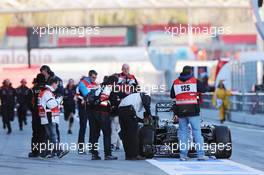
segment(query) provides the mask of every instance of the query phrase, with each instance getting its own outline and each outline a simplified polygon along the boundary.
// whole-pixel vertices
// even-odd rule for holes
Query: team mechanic
[[[78,106],[80,122],[80,126],[78,140],[78,154],[86,154],[86,151],[84,147],[85,139],[85,135],[87,123],[88,119],[89,121],[90,116],[94,115],[94,107],[87,103],[84,100],[91,91],[93,89],[97,89],[99,86],[100,85],[96,83],[97,76],[97,72],[94,70],[90,70],[88,74],[88,77],[85,77],[81,78],[76,90],[78,101]],[[90,137],[91,139],[91,127],[90,127],[89,143],[91,142]]]
[[[144,160],[145,158],[140,155],[139,147],[140,147],[139,141],[138,130],[138,122],[141,121],[142,123],[142,118],[140,118],[140,112],[144,109],[145,109],[144,116],[144,118],[150,119],[151,117],[151,112],[150,108],[151,100],[150,96],[144,93],[132,93],[123,99],[120,104],[118,108],[119,117],[121,129],[123,145],[125,153],[125,156],[126,160]]]
[[[129,95],[129,94],[137,92],[139,88],[138,82],[134,75],[130,73],[130,66],[127,64],[123,64],[122,67],[122,72],[120,73],[114,74],[118,79],[117,85],[115,85],[115,89],[114,91],[119,93],[111,93],[111,95],[110,99],[114,99],[115,100],[110,100],[112,105],[111,124],[111,130],[112,128],[111,137],[111,146],[113,150],[119,150],[119,149],[121,145],[121,140],[119,136],[120,132],[122,136],[121,129],[119,122],[119,119],[117,111],[117,107],[122,99]]]
[[[41,151],[40,145],[44,145],[45,144],[41,144],[46,142],[46,136],[44,127],[41,125],[41,121],[38,110],[38,96],[41,91],[41,90],[45,88],[45,77],[43,74],[39,73],[33,81],[33,88],[30,89],[29,94],[29,98],[28,96],[29,102],[29,108],[32,114],[32,130],[31,147],[31,151],[28,155],[28,157],[32,157],[45,156],[44,154],[41,154],[40,149]]]
[[[70,152],[67,150],[63,150],[60,146],[60,142],[58,132],[56,132],[56,125],[59,125],[60,108],[62,101],[62,97],[56,98],[54,93],[55,91],[58,87],[59,82],[57,78],[53,77],[54,78],[50,78],[45,87],[45,88],[42,89],[38,95],[38,110],[39,116],[41,119],[41,124],[45,129],[49,142],[47,144],[48,148],[47,146],[44,154],[46,158],[51,158],[57,155],[59,159],[60,158],[61,158]],[[53,147],[49,148],[49,143],[53,143]]]
[[[40,69],[40,73],[44,75],[45,77],[46,84],[51,80],[49,79],[53,79],[53,78],[57,79],[57,80],[59,84],[58,83],[58,87],[54,92],[54,93],[56,97],[57,98],[62,97],[64,92],[63,83],[62,79],[60,78],[56,75],[55,74],[50,68],[50,67],[46,65],[42,65]],[[59,126],[60,125],[56,124],[56,131],[58,136],[58,140],[60,141],[60,137]]]

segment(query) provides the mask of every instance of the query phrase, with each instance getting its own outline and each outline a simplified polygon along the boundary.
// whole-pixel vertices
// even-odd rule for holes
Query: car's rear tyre
[[[224,126],[215,126],[214,135],[215,141],[217,146],[216,149],[215,157],[219,159],[227,159],[231,157],[232,153],[232,146],[231,133],[228,127]],[[225,145],[225,147],[222,146]]]
[[[147,127],[141,127],[139,133],[139,141],[140,155],[146,157],[148,159],[152,159],[154,157],[155,153],[154,142],[155,132],[153,128]]]
[[[152,159],[155,155],[155,150],[153,146],[154,145],[143,145],[143,147],[142,156],[143,156],[148,159]]]

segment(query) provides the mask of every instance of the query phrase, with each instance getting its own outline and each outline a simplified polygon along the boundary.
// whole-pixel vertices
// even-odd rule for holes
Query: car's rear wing
[[[156,115],[160,112],[171,112],[173,111],[172,107],[173,109],[173,105],[175,102],[173,101],[163,101],[156,103],[155,108],[155,115],[158,116]]]

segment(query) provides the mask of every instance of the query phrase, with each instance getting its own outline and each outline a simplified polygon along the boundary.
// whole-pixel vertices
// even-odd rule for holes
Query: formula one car
[[[173,106],[173,102],[160,102],[156,104],[156,116],[153,116],[151,120],[145,120],[144,125],[140,128],[139,132],[140,152],[141,155],[147,158],[153,158],[154,156],[165,157],[179,157],[180,147],[178,135],[178,131],[179,125],[171,120],[160,120],[157,114],[161,112],[172,112]],[[232,152],[232,148],[231,133],[228,127],[224,126],[219,126],[212,124],[206,124],[205,122],[201,122],[201,129],[202,135],[204,139],[204,148],[206,156],[214,156],[219,159],[227,159],[231,157]],[[195,144],[191,135],[191,126],[189,132],[189,148],[188,157],[196,157]]]

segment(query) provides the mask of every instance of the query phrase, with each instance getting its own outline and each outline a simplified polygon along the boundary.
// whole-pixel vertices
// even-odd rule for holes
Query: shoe
[[[72,131],[70,130],[68,130],[68,134],[72,134]]]
[[[105,160],[117,160],[118,158],[118,157],[110,155],[109,156],[105,156]]]
[[[3,125],[3,129],[5,130],[6,129],[6,125],[4,123]]]
[[[142,156],[139,155],[135,157],[126,157],[125,160],[129,160],[133,161],[140,160],[145,160],[146,158]]]
[[[142,156],[139,155],[135,157],[137,161],[138,160],[145,160],[146,158]]]
[[[87,155],[87,152],[84,150],[78,150],[78,154],[81,155]]]
[[[54,157],[56,155],[54,153],[48,152],[44,157],[44,158],[48,158],[49,159]]]
[[[37,153],[30,152],[28,155],[29,158],[34,158],[39,157],[39,154]]]
[[[187,157],[182,157],[181,156],[180,161],[188,161],[190,159]]]
[[[198,157],[197,160],[200,161],[206,161],[210,159],[206,156],[200,156],[202,157]]]
[[[91,160],[101,160],[101,157],[98,155],[93,154]]]
[[[221,122],[219,123],[223,124],[225,121],[225,119],[223,119],[219,121]]]
[[[10,130],[8,130],[7,135],[11,134],[12,131]]]
[[[59,152],[58,150],[57,156],[59,159],[63,157],[69,153],[69,151],[67,150],[60,150]]]
[[[24,121],[24,124],[27,125],[27,121]]]
[[[42,152],[40,152],[39,156],[42,158],[46,158],[48,154],[51,154],[50,151],[46,150]]]
[[[23,131],[23,128],[22,127],[18,128],[21,130],[19,131]]]

